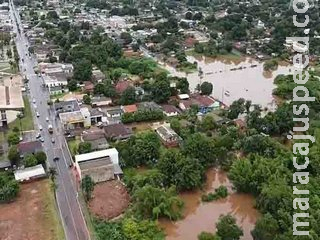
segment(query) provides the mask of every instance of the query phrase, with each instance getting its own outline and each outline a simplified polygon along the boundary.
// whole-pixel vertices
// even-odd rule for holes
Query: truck
[[[50,123],[48,126],[48,130],[51,135],[53,132],[53,127]]]

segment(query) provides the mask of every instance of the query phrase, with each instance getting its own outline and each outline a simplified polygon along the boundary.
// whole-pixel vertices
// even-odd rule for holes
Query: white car
[[[33,102],[35,105],[36,101],[33,97]]]
[[[40,116],[39,112],[36,112],[36,116],[39,117],[40,117]]]
[[[46,121],[49,122],[49,118],[47,117],[46,116]]]
[[[42,131],[42,129],[43,129],[41,125],[39,125],[39,130]]]

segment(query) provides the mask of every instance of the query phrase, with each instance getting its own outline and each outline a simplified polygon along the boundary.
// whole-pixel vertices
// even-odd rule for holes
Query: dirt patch
[[[102,183],[96,185],[93,193],[93,197],[89,204],[90,211],[95,215],[100,218],[106,219],[108,220],[114,218],[118,216],[125,211],[129,204],[130,198],[128,193],[124,185],[119,181],[115,180],[113,181],[109,181]]]
[[[63,239],[63,233],[58,217],[55,210],[54,199],[53,195],[50,189],[50,181],[46,179],[44,180],[38,181],[21,185],[21,190],[18,198],[14,202],[7,204],[0,204],[0,240],[42,240],[46,239],[51,240],[58,240]]]

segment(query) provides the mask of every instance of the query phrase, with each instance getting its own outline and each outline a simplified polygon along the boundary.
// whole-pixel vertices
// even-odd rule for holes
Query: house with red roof
[[[128,87],[132,86],[132,83],[126,80],[121,80],[123,81],[119,81],[116,85],[115,88],[117,93],[120,94],[122,94]]]
[[[126,105],[121,108],[123,108],[123,112],[126,113],[133,113],[137,111],[138,109],[136,104],[131,104],[133,105]]]

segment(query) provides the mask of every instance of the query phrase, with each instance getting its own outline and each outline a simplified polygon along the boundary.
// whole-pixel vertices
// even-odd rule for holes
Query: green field
[[[24,105],[25,107],[24,112],[24,116],[21,120],[21,122],[22,130],[25,131],[33,130],[34,129],[34,125],[32,113],[29,100],[28,99],[26,96],[23,96]],[[9,128],[11,131],[14,127],[18,127],[20,130],[20,121],[19,119],[15,119],[13,122],[9,123]]]

